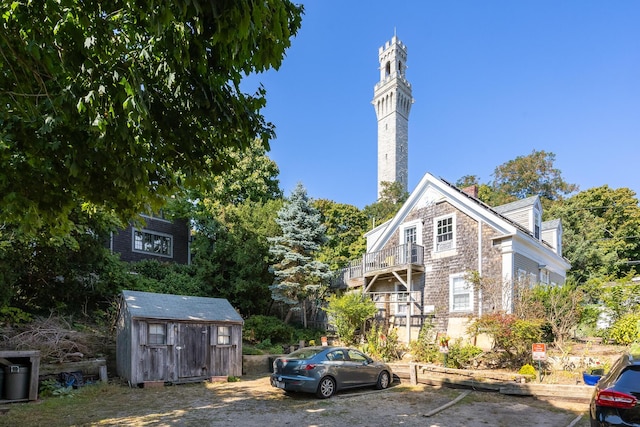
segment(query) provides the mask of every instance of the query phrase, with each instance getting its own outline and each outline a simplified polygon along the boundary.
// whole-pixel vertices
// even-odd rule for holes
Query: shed
[[[242,333],[243,319],[226,299],[151,293],[125,290],[122,294],[122,299],[117,324],[117,353],[116,358],[118,375],[132,384],[141,384],[161,381],[173,383],[181,383],[205,380],[218,376],[242,376]]]

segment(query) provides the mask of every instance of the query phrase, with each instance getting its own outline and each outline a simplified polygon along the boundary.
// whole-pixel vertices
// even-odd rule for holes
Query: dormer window
[[[541,235],[540,236],[541,230],[541,217],[539,213],[540,212],[534,211],[534,236],[536,239],[540,239]]]

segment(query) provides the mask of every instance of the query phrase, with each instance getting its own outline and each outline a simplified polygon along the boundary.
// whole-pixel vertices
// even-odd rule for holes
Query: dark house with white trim
[[[120,310],[117,323],[116,358],[118,375],[132,384],[161,381],[173,383],[181,383],[206,380],[216,376],[242,376],[242,333],[243,319],[226,299],[162,294],[124,290],[122,294]]]
[[[172,262],[180,264],[190,264],[190,229],[187,220],[167,220],[160,216],[143,216],[146,225],[140,227],[130,226],[112,235],[109,242],[111,252],[120,254],[120,260],[128,262],[134,262],[149,259],[155,259],[161,262]]]

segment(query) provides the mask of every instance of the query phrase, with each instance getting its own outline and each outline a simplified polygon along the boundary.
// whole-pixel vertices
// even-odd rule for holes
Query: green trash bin
[[[8,400],[16,400],[27,399],[29,395],[29,373],[30,371],[28,366],[20,365],[11,365],[5,367],[4,372],[5,376],[4,381],[4,398]]]

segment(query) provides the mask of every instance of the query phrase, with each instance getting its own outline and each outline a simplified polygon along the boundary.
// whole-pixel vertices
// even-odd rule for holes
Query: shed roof
[[[173,320],[214,321],[222,321],[238,323],[242,323],[243,319],[226,299],[176,295],[124,290],[122,293],[126,309],[130,312],[132,317],[139,318],[149,318]]]

